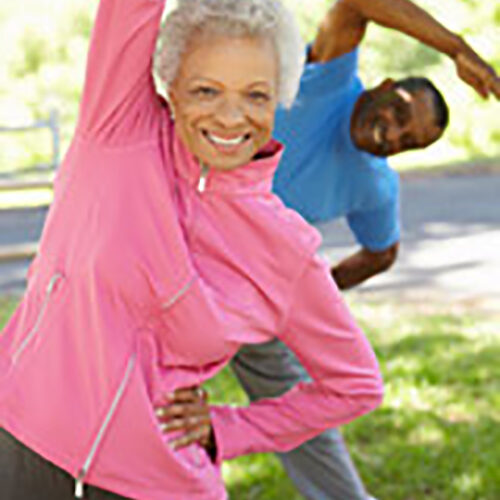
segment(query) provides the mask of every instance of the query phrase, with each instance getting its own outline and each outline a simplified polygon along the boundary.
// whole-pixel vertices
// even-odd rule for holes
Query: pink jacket
[[[325,265],[315,255],[320,236],[295,213],[286,209],[270,189],[279,154],[275,153],[232,172],[210,171],[203,183],[198,163],[177,139],[167,105],[156,95],[151,74],[151,59],[165,0],[101,0],[91,45],[85,86],[76,134],[57,178],[54,199],[44,230],[39,253],[30,270],[27,292],[0,338],[0,425],[36,452],[75,477],[78,496],[86,482],[128,497],[151,500],[219,500],[227,497],[220,473],[220,461],[248,453],[290,450],[325,429],[341,425],[375,408],[382,399],[382,384],[374,353],[343,303]],[[242,344],[263,342],[278,336],[296,353],[314,379],[277,399],[262,401],[244,408],[214,407],[212,412],[219,456],[215,465],[198,445],[175,452],[168,447],[154,416],[154,404],[160,402],[163,394],[183,386],[203,383],[224,367]]]

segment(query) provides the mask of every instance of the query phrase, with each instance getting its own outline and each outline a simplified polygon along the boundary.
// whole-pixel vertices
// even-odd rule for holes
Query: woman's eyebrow
[[[209,77],[199,75],[195,75],[187,78],[187,83],[197,83],[195,82],[204,83],[220,84],[217,81]]]
[[[259,81],[255,81],[249,84],[248,83],[248,87],[257,86],[262,86],[271,87],[271,85],[269,81],[265,80],[257,80]]]

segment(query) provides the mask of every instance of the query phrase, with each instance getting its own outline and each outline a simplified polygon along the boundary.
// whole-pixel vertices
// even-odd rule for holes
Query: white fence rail
[[[39,172],[45,172],[57,169],[60,162],[61,150],[59,115],[57,111],[53,109],[46,120],[40,120],[34,123],[23,126],[4,126],[0,125],[0,133],[7,133],[12,134],[29,132],[41,129],[49,129],[51,133],[52,147],[52,158],[50,163],[33,165],[17,168],[14,170],[0,173],[0,191],[21,190],[29,189],[52,188],[52,183],[44,180],[40,181],[29,181],[19,180],[20,174]]]
[[[0,126],[0,133],[14,134],[21,133],[27,133],[41,129],[49,129],[51,133],[52,147],[52,157],[49,163],[45,164],[30,165],[25,167],[20,167],[10,171],[0,173],[0,192],[42,189],[53,189],[52,181],[43,179],[39,180],[31,180],[22,179],[22,175],[36,173],[45,173],[56,170],[60,162],[61,149],[60,144],[60,132],[59,115],[54,109],[46,120],[40,120],[28,125],[22,126]],[[25,243],[0,246],[0,263],[32,258],[36,253],[38,244],[33,242]]]

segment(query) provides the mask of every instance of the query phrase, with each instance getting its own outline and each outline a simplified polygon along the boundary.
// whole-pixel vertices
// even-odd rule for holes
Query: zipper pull
[[[207,166],[203,164],[201,166],[201,172],[200,177],[198,183],[198,191],[200,192],[204,192],[206,188],[207,178],[209,170]]]
[[[74,497],[79,499],[83,499],[84,497],[84,484],[83,480],[84,476],[81,472],[78,477],[76,479],[75,484]]]
[[[53,291],[55,287],[55,286],[60,279],[62,279],[62,274],[60,273],[58,273],[53,276],[52,277],[48,285],[47,284],[46,292],[47,294],[51,294]]]

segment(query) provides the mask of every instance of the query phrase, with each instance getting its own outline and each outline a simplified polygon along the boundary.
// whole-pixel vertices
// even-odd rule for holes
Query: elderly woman
[[[220,462],[247,453],[288,450],[329,427],[341,425],[375,408],[381,400],[381,381],[374,354],[340,298],[326,267],[315,255],[319,242],[318,234],[270,193],[273,174],[280,156],[280,146],[270,140],[276,106],[292,102],[301,70],[302,45],[291,15],[275,0],[182,0],[162,30],[158,66],[169,94],[169,105],[155,93],[151,66],[164,0],[101,0],[90,49],[85,87],[75,137],[57,178],[54,200],[41,241],[40,252],[30,269],[27,292],[0,338],[0,481],[3,499],[71,498],[71,480],[76,480],[75,496],[96,499],[112,498],[220,500],[227,497],[220,473]],[[168,395],[199,385],[223,368],[242,344],[263,342],[278,337],[294,350],[313,378],[278,399],[262,401],[244,408],[212,407],[209,421],[210,439],[182,447],[182,436],[169,434]]]

